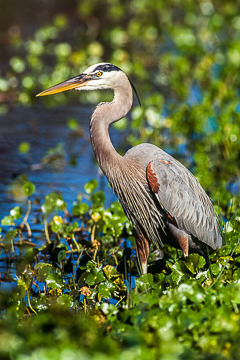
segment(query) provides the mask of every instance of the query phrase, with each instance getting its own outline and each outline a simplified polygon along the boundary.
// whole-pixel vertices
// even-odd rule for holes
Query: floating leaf
[[[58,262],[60,263],[66,259],[66,250],[63,249],[59,251],[58,254]]]
[[[115,267],[110,265],[106,265],[103,269],[104,273],[108,279],[110,279],[115,276],[118,275],[119,277],[119,273],[118,273],[116,268]]]
[[[136,285],[139,291],[146,291],[150,290],[152,285],[153,285],[154,281],[153,280],[153,275],[151,274],[144,274],[146,275],[142,275],[139,279],[136,280]]]
[[[79,203],[75,205],[74,204],[74,208],[73,206],[72,212],[74,216],[78,216],[83,215],[88,212],[89,208],[88,204],[84,203]]]
[[[93,204],[93,207],[99,207],[103,206],[105,201],[105,197],[104,192],[100,190],[95,193],[91,195],[91,199]]]
[[[69,129],[73,131],[77,130],[77,129],[79,126],[77,120],[73,118],[69,118],[71,119],[68,119],[68,123],[67,124]]]
[[[18,206],[14,207],[14,208],[10,210],[10,215],[11,215],[13,219],[17,220],[18,219],[22,216],[22,208]]]
[[[66,204],[63,200],[62,195],[57,193],[49,193],[45,198],[45,200],[41,208],[43,213],[48,215],[55,211],[59,210],[63,210],[66,209]]]
[[[24,194],[26,197],[30,197],[35,191],[35,186],[34,184],[30,182],[26,182],[22,187]]]
[[[57,298],[57,304],[61,306],[62,307],[67,308],[71,308],[73,304],[73,300],[71,295],[67,294],[63,294]]]
[[[10,215],[6,216],[1,220],[1,225],[5,226],[9,226],[14,225],[14,218]]]
[[[206,263],[205,259],[201,256],[197,254],[191,254],[187,257],[186,257],[184,261],[185,263],[186,268],[193,274],[194,274],[202,268]]]
[[[41,282],[46,282],[46,284],[50,287],[54,289],[57,289],[62,287],[64,283],[64,281],[61,276],[60,270],[52,265],[47,263],[37,263],[39,264],[35,265],[35,269],[37,272],[37,280]]]
[[[98,287],[98,291],[101,296],[106,299],[109,299],[114,291],[115,290],[115,286],[112,282],[108,281],[105,281],[105,282],[99,285]]]
[[[30,144],[27,142],[21,142],[19,146],[19,152],[23,154],[25,154],[29,152],[30,150]]]
[[[15,228],[14,230],[10,230],[6,233],[5,238],[5,240],[9,242],[14,240],[18,233],[18,232]]]
[[[91,180],[87,183],[85,184],[84,188],[87,194],[92,194],[95,190],[97,188],[98,184],[97,180],[93,179]]]
[[[101,215],[99,213],[95,212],[91,215],[91,219],[92,218],[94,222],[98,222],[101,218]]]

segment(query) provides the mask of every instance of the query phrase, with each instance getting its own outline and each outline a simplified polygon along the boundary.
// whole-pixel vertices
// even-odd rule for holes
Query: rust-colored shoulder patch
[[[147,167],[147,177],[149,184],[151,188],[154,193],[158,193],[160,185],[159,185],[157,177],[152,167],[151,161]]]
[[[160,160],[160,162],[161,162],[168,165],[170,164],[170,162],[165,160]]]

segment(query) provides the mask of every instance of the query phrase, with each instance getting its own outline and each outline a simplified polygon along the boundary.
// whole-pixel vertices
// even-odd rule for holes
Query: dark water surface
[[[92,113],[92,109],[81,107],[62,107],[47,109],[39,107],[34,107],[30,108],[15,108],[5,115],[0,117],[0,218],[8,214],[9,210],[13,207],[15,201],[7,191],[7,186],[20,174],[24,173],[36,186],[36,195],[41,199],[50,192],[55,191],[60,191],[69,206],[76,198],[78,193],[84,191],[84,184],[91,179],[95,178],[99,179],[106,192],[107,200],[111,201],[114,197],[111,190],[106,185],[106,181],[100,179],[102,178],[94,159],[91,146],[89,140],[89,119]],[[49,164],[42,164],[41,161],[47,154],[50,148],[56,147],[59,143],[62,148],[61,155],[53,155],[53,161]],[[72,131],[68,128],[67,123],[70,118],[76,119],[82,128],[81,131]],[[31,146],[29,153],[25,155],[20,154],[18,149],[19,145],[22,141],[27,141]],[[114,144],[117,146],[120,133],[113,129],[111,136]]]
[[[9,186],[20,174],[24,174],[36,185],[36,192],[34,196],[43,202],[44,198],[48,193],[57,191],[61,192],[63,198],[67,203],[68,209],[71,210],[73,201],[76,201],[78,193],[84,193],[84,184],[93,178],[98,179],[100,186],[105,192],[107,206],[111,202],[116,199],[106,180],[101,174],[95,162],[89,138],[89,120],[93,109],[86,107],[68,107],[46,108],[33,106],[30,108],[17,107],[12,109],[5,115],[0,116],[0,219],[9,214],[9,211],[16,205],[21,205],[9,190]],[[61,155],[52,156],[55,160],[48,164],[43,165],[42,160],[47,154],[50,148],[56,147],[60,143],[62,148]],[[70,118],[76,119],[81,127],[78,131],[71,131],[67,125]],[[19,151],[19,144],[24,141],[30,143],[31,148],[28,154],[22,154]],[[33,237],[32,241],[37,243],[39,225],[34,225],[32,221],[34,217],[30,217],[30,221],[33,232]],[[111,137],[114,144],[116,147],[120,142],[119,132],[112,128]],[[4,254],[0,251],[0,272],[6,273],[6,263]]]

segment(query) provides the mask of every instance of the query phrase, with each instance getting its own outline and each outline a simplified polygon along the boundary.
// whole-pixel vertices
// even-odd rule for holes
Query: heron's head
[[[109,63],[100,63],[91,66],[85,70],[82,74],[62,82],[36,95],[41,96],[49,95],[61,92],[72,89],[79,90],[87,90],[110,89],[114,89],[119,86],[121,86],[121,82],[123,82],[127,77],[123,71],[119,68]]]

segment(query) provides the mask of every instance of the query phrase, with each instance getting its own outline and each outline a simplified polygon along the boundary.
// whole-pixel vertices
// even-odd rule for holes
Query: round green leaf
[[[96,188],[97,188],[98,184],[97,180],[93,179],[91,180],[87,183],[85,184],[84,188],[87,194],[92,194]]]
[[[24,194],[26,197],[30,197],[35,191],[35,185],[33,183],[29,182],[25,183],[22,187]]]

